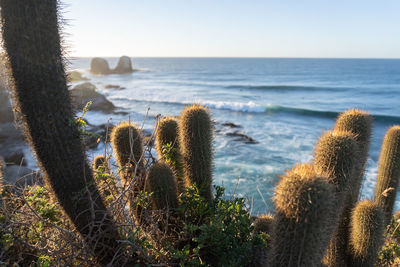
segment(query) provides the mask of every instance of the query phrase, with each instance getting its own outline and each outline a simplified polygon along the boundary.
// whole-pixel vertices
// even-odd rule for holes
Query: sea
[[[214,147],[214,184],[224,186],[228,197],[237,196],[246,198],[249,209],[254,216],[274,211],[272,197],[280,176],[297,163],[312,161],[314,147],[319,137],[332,128],[338,114],[352,108],[359,108],[370,113],[374,117],[373,131],[367,167],[361,193],[361,199],[372,199],[376,181],[378,160],[383,137],[388,127],[400,123],[400,59],[318,59],[296,58],[132,58],[133,66],[137,71],[131,74],[98,76],[90,74],[89,70],[91,58],[70,58],[68,69],[81,71],[117,108],[118,113],[112,114],[90,111],[86,115],[87,120],[93,124],[116,123],[129,120],[134,122],[148,131],[153,131],[157,115],[179,115],[186,105],[197,103],[207,106],[215,122]],[[104,144],[100,144],[97,150],[89,152],[89,158],[104,152]],[[105,85],[116,85],[126,88],[122,90],[106,89]],[[106,58],[112,68],[116,66],[118,58]],[[400,194],[397,194],[396,208],[400,209]],[[227,123],[234,123],[238,128],[231,127]],[[246,142],[248,136],[254,142]]]

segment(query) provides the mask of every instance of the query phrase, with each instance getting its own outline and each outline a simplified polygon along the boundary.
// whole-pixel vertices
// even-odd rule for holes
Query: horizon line
[[[284,56],[280,57],[280,56],[275,57],[273,56],[262,56],[258,57],[252,56],[129,56],[127,57],[134,58],[163,58],[167,59],[189,58],[219,59],[373,59],[392,60],[396,60],[400,59],[400,57],[290,57]],[[118,58],[122,56],[126,56],[126,54],[122,54],[118,56],[112,55],[114,56],[65,56],[69,59],[78,58],[93,58],[97,57],[104,58]]]

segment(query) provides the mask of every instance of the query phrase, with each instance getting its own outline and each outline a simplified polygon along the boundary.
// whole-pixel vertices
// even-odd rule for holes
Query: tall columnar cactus
[[[253,224],[254,228],[254,232],[261,232],[269,234],[271,234],[272,225],[274,220],[274,216],[271,214],[266,214],[257,218],[256,218]]]
[[[111,143],[114,151],[114,155],[117,162],[121,169],[122,173],[125,174],[120,176],[124,179],[124,183],[130,182],[129,179],[130,175],[125,173],[128,171],[134,171],[135,167],[139,167],[136,174],[139,174],[140,169],[143,165],[144,160],[143,157],[143,139],[141,134],[137,127],[133,124],[128,122],[122,122],[116,126],[112,131],[111,136]]]
[[[23,122],[26,134],[44,174],[46,182],[49,186],[64,210],[87,243],[88,248],[92,249],[98,262],[104,265],[112,261],[114,254],[121,250],[118,242],[120,238],[112,219],[108,213],[95,185],[91,168],[87,162],[85,154],[80,138],[80,132],[75,124],[67,86],[59,34],[58,5],[58,0],[0,0],[2,26],[3,44],[8,56],[10,71],[13,82],[14,102]]]
[[[351,257],[350,262],[350,266],[359,267],[373,267],[376,261],[378,252],[381,247],[383,240],[383,235],[385,230],[384,215],[381,207],[370,201],[366,200],[358,203],[355,208],[352,215],[351,220],[350,253]]]
[[[347,211],[346,207],[349,202],[349,196],[353,183],[355,166],[358,160],[358,146],[353,134],[349,132],[341,131],[330,131],[321,136],[315,148],[314,164],[317,171],[320,175],[328,178],[328,182],[334,185],[336,190],[336,200],[335,207],[338,220],[332,221],[332,225],[337,222],[337,225],[324,258],[324,263],[328,266],[344,266],[346,261],[346,255],[348,236],[348,232],[347,227],[349,218],[346,215]]]
[[[378,173],[376,189],[375,190],[374,201],[382,207],[385,214],[386,220],[386,224],[390,222],[396,197],[399,182],[400,174],[400,126],[392,126],[387,132],[384,138],[381,150],[379,161]]]
[[[156,136],[156,150],[159,157],[162,161],[167,163],[173,171],[177,179],[178,192],[180,193],[184,192],[185,188],[185,183],[183,177],[182,161],[182,157],[180,151],[178,130],[178,123],[176,119],[172,117],[167,117],[160,120],[157,131]]]
[[[362,111],[358,109],[351,109],[339,115],[336,122],[334,130],[339,131],[347,131],[353,133],[358,144],[359,152],[359,163],[355,165],[356,170],[355,171],[351,194],[353,204],[357,202],[360,189],[364,172],[368,157],[372,127],[372,117],[366,112]]]
[[[151,199],[153,208],[160,210],[168,210],[177,208],[178,204],[177,190],[176,179],[173,172],[167,164],[163,163],[155,163],[150,169],[146,181],[145,188],[146,192],[153,193]]]
[[[273,229],[271,259],[271,266],[320,266],[326,248],[329,243],[332,232],[334,228],[332,225],[335,220],[335,214],[333,201],[335,198],[335,190],[333,185],[327,183],[327,178],[317,174],[313,166],[308,164],[302,164],[295,167],[282,177],[276,189],[274,201],[275,201],[276,212]]]
[[[198,105],[193,105],[185,108],[180,117],[179,134],[185,180],[186,180],[187,184],[191,185],[196,183],[199,187],[203,196],[211,201],[212,197],[212,161],[213,157],[212,140],[212,134],[213,128],[209,112],[205,107]]]

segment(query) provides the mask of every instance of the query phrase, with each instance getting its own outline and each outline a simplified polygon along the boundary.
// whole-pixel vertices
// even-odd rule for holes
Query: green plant
[[[211,200],[212,198],[212,161],[213,157],[212,142],[212,136],[213,128],[209,113],[209,112],[205,107],[198,105],[193,105],[185,108],[180,117],[179,130],[179,143],[181,147],[182,160],[185,178],[187,185],[192,185],[196,184],[200,189],[201,193],[206,199]]]
[[[335,221],[335,203],[331,200],[335,199],[334,186],[328,183],[326,177],[321,177],[315,170],[314,166],[307,164],[302,164],[296,166],[285,174],[276,188],[274,200],[276,211],[274,222],[271,245],[272,249],[271,254],[271,266],[320,266],[325,250],[329,243],[330,238],[334,228],[331,223]]]
[[[393,216],[391,222],[387,228],[387,230],[385,234],[385,238],[384,243],[381,249],[378,254],[378,259],[375,266],[382,266],[387,267],[400,265],[400,219],[400,212],[396,212]]]
[[[182,159],[180,151],[178,132],[178,123],[176,119],[172,117],[165,117],[159,121],[159,122],[156,134],[156,150],[159,158],[167,163],[173,171],[177,179],[178,191],[180,193],[185,191],[185,182],[183,178]]]
[[[266,245],[267,235],[263,233],[253,233],[252,221],[248,212],[245,206],[245,200],[241,198],[224,199],[224,188],[215,186],[216,191],[215,198],[211,201],[205,198],[196,186],[189,186],[185,194],[182,195],[182,204],[176,209],[176,215],[180,220],[182,230],[183,246],[169,248],[173,258],[182,266],[245,266],[251,263],[254,248],[264,248]]]
[[[112,261],[121,246],[118,242],[119,236],[111,216],[107,213],[106,208],[95,185],[91,169],[86,160],[86,156],[80,139],[79,128],[69,122],[74,119],[66,79],[59,32],[58,0],[40,0],[36,1],[24,0],[17,1],[11,0],[0,1],[3,41],[4,49],[7,53],[10,69],[10,73],[13,79],[14,102],[23,122],[26,134],[44,174],[47,183],[67,214],[96,256],[98,262],[105,265]],[[70,196],[81,195],[78,202]],[[110,248],[104,251],[104,247]]]
[[[374,266],[375,262],[377,258],[377,254],[380,249],[382,244],[384,231],[385,231],[384,216],[382,208],[370,201],[366,200],[358,203],[353,212],[350,225],[351,231],[349,246],[350,248],[350,266],[358,266],[363,267]]]
[[[378,169],[377,183],[374,197],[374,201],[382,207],[385,213],[385,220],[388,224],[391,219],[397,191],[400,175],[400,126],[392,126],[387,132],[384,138],[380,155]]]
[[[146,180],[145,187],[145,192],[152,193],[151,197],[154,209],[159,209],[169,210],[177,208],[178,204],[178,199],[176,181],[174,174],[168,165],[164,163],[155,163],[150,169]]]

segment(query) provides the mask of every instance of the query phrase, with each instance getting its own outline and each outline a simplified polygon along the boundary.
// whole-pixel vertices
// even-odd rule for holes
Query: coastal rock
[[[70,91],[72,100],[74,105],[77,110],[82,110],[85,106],[87,102],[92,101],[92,105],[90,106],[90,110],[101,111],[106,113],[110,113],[114,111],[115,107],[110,101],[106,99],[106,97],[96,91],[96,87],[92,84],[88,82],[84,83],[76,86]]]
[[[243,127],[239,125],[231,122],[226,122],[221,125],[227,127],[232,128],[241,128]]]
[[[96,57],[92,59],[91,64],[90,72],[94,74],[102,75],[106,75],[111,73],[108,62],[105,59]]]
[[[18,187],[24,187],[28,185],[32,185],[37,183],[41,184],[42,182],[42,176],[40,172],[38,171],[34,171],[31,169],[23,166],[11,165],[13,166],[6,167],[3,171],[3,175],[4,183],[10,185],[15,185]]]
[[[114,85],[110,84],[109,85],[105,85],[104,88],[109,89],[122,90],[127,88],[123,87],[122,87],[118,85]]]
[[[133,71],[131,59],[127,56],[121,56],[119,60],[117,66],[113,71],[113,73],[118,74],[125,74],[132,73]]]
[[[7,166],[15,165],[22,166],[26,166],[27,164],[25,158],[24,153],[22,149],[18,149],[14,151],[13,151],[6,155],[5,154],[4,160]]]
[[[234,139],[234,141],[238,141],[243,142],[246,144],[258,144],[259,142],[251,137],[241,132],[237,131],[234,132],[230,132],[225,135],[232,137],[238,137]]]
[[[89,80],[88,78],[83,76],[79,71],[72,71],[67,74],[67,78],[68,82],[74,82],[85,81]]]

